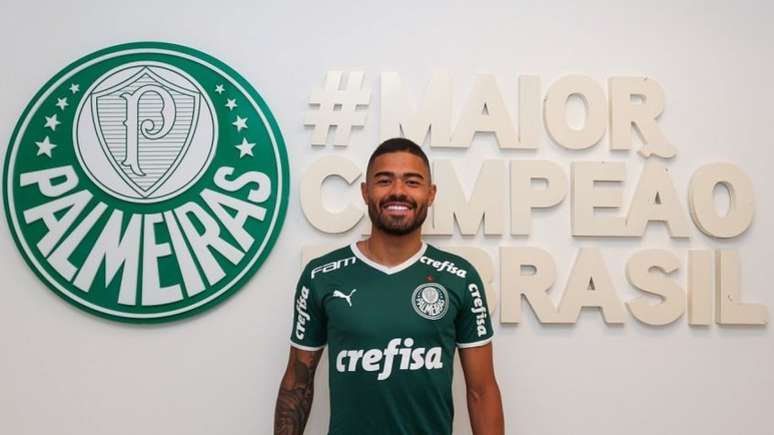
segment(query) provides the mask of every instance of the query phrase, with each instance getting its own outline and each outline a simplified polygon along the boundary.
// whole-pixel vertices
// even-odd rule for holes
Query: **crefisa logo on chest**
[[[255,273],[272,248],[284,221],[288,192],[288,161],[283,139],[267,105],[249,83],[222,62],[190,48],[164,43],[132,43],[105,49],[78,60],[53,77],[32,100],[15,128],[6,156],[4,186],[5,209],[13,236],[27,263],[54,292],[80,308],[114,320],[141,322],[172,320],[199,312],[232,295]]]

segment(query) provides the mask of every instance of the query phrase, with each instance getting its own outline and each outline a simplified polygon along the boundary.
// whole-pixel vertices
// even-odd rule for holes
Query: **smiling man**
[[[407,139],[395,138],[382,143],[371,156],[361,190],[372,224],[371,236],[311,261],[303,271],[296,290],[289,362],[281,383],[275,411],[275,434],[302,434],[311,408],[315,372],[324,347],[328,346],[331,414],[328,435],[447,435],[452,433],[453,406],[451,389],[455,352],[458,347],[466,384],[471,427],[475,435],[503,435],[504,423],[500,393],[495,379],[492,358],[492,330],[482,283],[476,270],[464,259],[424,243],[421,238],[421,226],[436,195],[436,186],[432,183],[428,159],[419,146]]]

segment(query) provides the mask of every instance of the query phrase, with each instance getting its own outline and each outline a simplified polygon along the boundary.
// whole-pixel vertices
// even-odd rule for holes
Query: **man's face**
[[[361,184],[361,191],[368,208],[369,216],[374,227],[392,235],[405,235],[421,227],[427,215],[427,209],[432,203],[435,197],[436,186],[431,184],[429,172],[422,158],[408,152],[394,152],[378,156],[374,161],[367,176],[366,182]]]

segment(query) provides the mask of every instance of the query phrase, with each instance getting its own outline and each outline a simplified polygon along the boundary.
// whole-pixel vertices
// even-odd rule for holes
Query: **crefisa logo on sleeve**
[[[269,108],[249,83],[226,65],[208,55],[186,47],[157,42],[125,44],[96,52],[75,62],[53,77],[29,104],[15,128],[6,156],[4,186],[5,209],[14,240],[30,267],[57,294],[82,309],[109,319],[134,322],[155,322],[175,319],[208,309],[235,292],[254,274],[271,250],[284,221],[289,187],[288,162],[284,142]]]

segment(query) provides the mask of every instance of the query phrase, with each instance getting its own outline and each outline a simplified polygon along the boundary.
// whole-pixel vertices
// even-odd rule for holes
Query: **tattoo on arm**
[[[314,386],[314,376],[322,351],[311,354],[292,347],[287,369],[281,383],[275,408],[274,435],[302,435],[310,412],[313,396]]]

